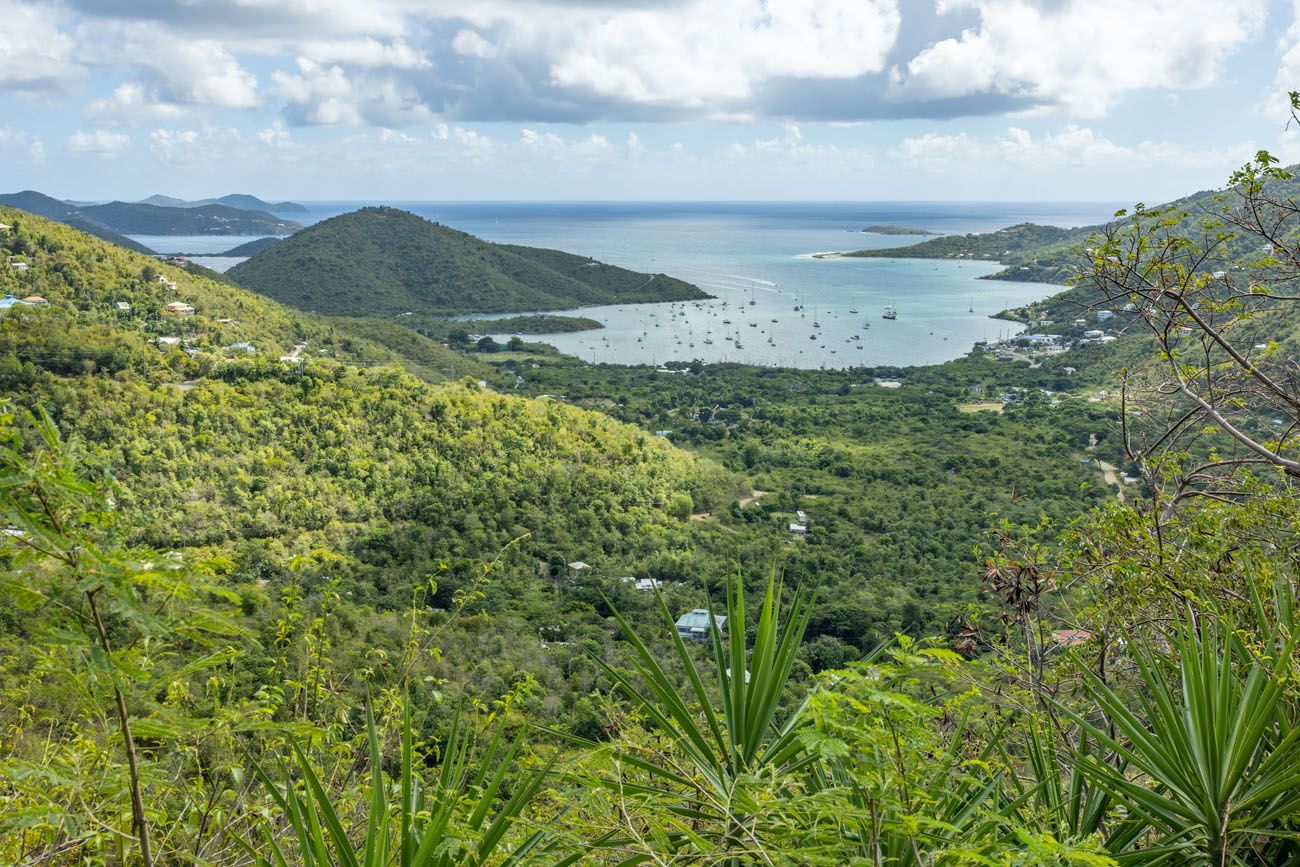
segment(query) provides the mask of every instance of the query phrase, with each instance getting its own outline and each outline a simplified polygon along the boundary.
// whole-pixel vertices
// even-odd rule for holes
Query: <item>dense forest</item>
[[[1130,332],[1104,350],[1083,346],[1036,366],[972,356],[934,368],[804,371],[690,363],[656,369],[588,364],[521,342],[500,353],[445,347],[389,320],[316,317],[11,209],[0,247],[29,267],[0,274],[0,291],[24,299],[0,313],[0,558],[0,861],[17,864],[374,865],[494,864],[1277,865],[1300,863],[1300,641],[1295,358],[1257,341],[1251,322],[1279,322],[1300,280],[1295,254],[1255,262],[1239,283],[1206,270],[1275,225],[1300,221],[1300,205],[1277,191],[1291,178],[1264,155],[1234,176],[1215,231],[1187,238],[1183,210],[1141,211],[1080,249],[1073,297],[1112,309],[1127,300]]]
[[[699,288],[670,276],[638,273],[565,252],[491,243],[394,208],[371,207],[320,222],[262,251],[231,269],[228,275],[241,284],[295,308],[336,315],[378,316],[508,312],[562,309],[595,304],[688,300],[708,297]]]

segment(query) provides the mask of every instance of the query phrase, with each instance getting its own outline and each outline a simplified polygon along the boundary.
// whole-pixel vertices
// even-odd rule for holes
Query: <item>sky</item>
[[[138,199],[157,192],[191,199],[242,191],[277,200],[964,200],[1152,202],[1219,185],[1260,147],[1300,162],[1300,127],[1286,125],[1285,91],[1300,89],[1300,0],[63,0],[0,0],[0,192],[33,189],[74,200]]]

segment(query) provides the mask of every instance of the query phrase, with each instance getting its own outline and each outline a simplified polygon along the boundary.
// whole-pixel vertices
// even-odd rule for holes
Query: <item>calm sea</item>
[[[977,280],[998,267],[990,263],[899,259],[817,259],[812,253],[899,246],[922,238],[863,234],[861,228],[873,224],[905,225],[947,234],[988,231],[1023,221],[1071,226],[1104,222],[1117,206],[1098,203],[388,203],[489,240],[566,250],[639,271],[668,274],[693,282],[717,298],[708,302],[584,308],[581,314],[605,323],[604,330],[543,337],[563,351],[597,362],[646,363],[695,359],[808,367],[939,363],[965,354],[976,341],[1004,335],[1015,326],[989,317],[997,311],[1051,295],[1060,288],[1043,284]],[[251,238],[211,236],[135,238],[162,252],[218,253]],[[359,202],[316,202],[303,222],[313,222],[361,207]],[[199,256],[200,263],[223,270],[240,260]],[[895,321],[882,318],[886,305],[898,309]]]

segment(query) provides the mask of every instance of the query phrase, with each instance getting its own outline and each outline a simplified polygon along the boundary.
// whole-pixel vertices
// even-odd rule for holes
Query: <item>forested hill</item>
[[[35,191],[24,191],[19,193],[0,195],[0,205],[6,205],[53,220],[61,222],[74,228],[138,253],[151,254],[155,252],[146,246],[118,232],[97,223],[76,215],[75,208],[63,202]]]
[[[75,205],[31,190],[0,195],[0,204],[22,209],[84,230],[93,225],[118,234],[168,235],[259,235],[285,235],[300,228],[300,224],[265,212],[213,203],[192,207],[166,207],[145,203],[116,201],[98,205]],[[123,243],[116,238],[110,237],[116,243]],[[130,247],[134,242],[121,244]]]
[[[19,306],[0,312],[0,364],[36,366],[61,375],[86,371],[138,377],[154,382],[187,380],[233,365],[276,365],[278,357],[301,345],[303,353],[365,365],[401,363],[428,381],[468,375],[481,378],[487,368],[413,332],[403,338],[401,353],[346,321],[333,321],[290,310],[255,293],[102,242],[69,227],[16,209],[0,207],[0,222],[13,227],[0,235],[0,267],[0,290],[0,295],[44,297],[48,304],[38,307]],[[165,310],[173,301],[191,306],[194,313],[173,316]]]
[[[328,314],[357,316],[553,310],[600,304],[684,300],[708,297],[697,287],[666,275],[638,273],[560,251],[491,243],[398,209],[372,206],[318,223],[261,252],[227,272],[237,282],[291,306]]]
[[[654,546],[693,530],[681,512],[737,497],[740,478],[634,427],[556,401],[502,396],[471,381],[431,384],[377,362],[397,360],[340,320],[322,321],[233,286],[213,283],[33,216],[0,207],[0,220],[17,228],[0,239],[0,253],[28,263],[27,271],[0,273],[0,294],[45,297],[46,303],[0,309],[0,399],[32,410],[38,405],[120,482],[119,506],[140,542],[171,548],[208,547],[240,565],[236,583],[287,576],[291,558],[326,545],[332,552],[329,572],[356,594],[384,607],[409,603],[410,581],[435,570],[438,558],[492,558],[511,544],[511,575],[533,577],[553,553],[562,562],[652,552]],[[453,375],[478,362],[434,356],[425,363]],[[399,328],[424,353],[448,351]],[[173,300],[191,305],[193,313],[166,313]],[[459,575],[439,578],[447,593],[455,592]]]
[[[854,251],[843,254],[850,257],[873,258],[965,258],[997,261],[1006,268],[986,278],[1065,284],[1080,266],[1078,250],[1087,245],[1088,239],[1105,228],[1100,224],[1069,229],[1029,223],[1022,223],[991,232],[941,236],[908,246]],[[1233,196],[1220,189],[1199,191],[1168,204],[1191,212],[1192,220],[1218,211]],[[1271,180],[1267,185],[1269,194],[1282,199],[1300,198],[1300,178],[1288,180]],[[1300,164],[1286,170],[1300,176]],[[1233,253],[1245,255],[1251,251],[1243,249]]]

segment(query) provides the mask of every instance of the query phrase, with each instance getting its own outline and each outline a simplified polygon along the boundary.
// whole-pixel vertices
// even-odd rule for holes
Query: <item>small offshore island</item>
[[[935,236],[941,233],[925,229],[887,224],[881,225],[877,224],[868,226],[860,231],[863,233],[883,235],[908,236]]]

